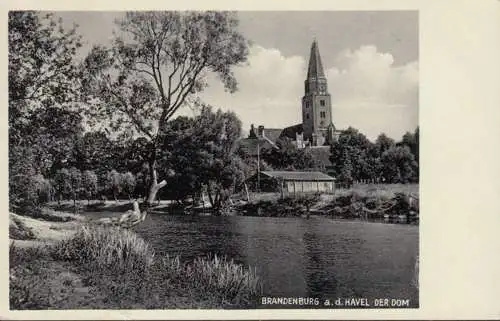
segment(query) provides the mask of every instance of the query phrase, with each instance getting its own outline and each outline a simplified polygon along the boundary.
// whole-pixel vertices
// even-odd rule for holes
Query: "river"
[[[342,220],[336,220],[320,217],[300,218],[245,217],[185,216],[150,214],[145,221],[133,229],[153,246],[157,255],[167,254],[178,255],[184,260],[190,260],[198,256],[205,256],[210,253],[228,257],[239,263],[256,268],[257,273],[263,281],[264,295],[272,297],[313,297],[321,300],[341,298],[367,298],[371,303],[375,299],[408,299],[411,307],[418,307],[418,291],[412,284],[415,273],[415,262],[418,252],[419,226]]]

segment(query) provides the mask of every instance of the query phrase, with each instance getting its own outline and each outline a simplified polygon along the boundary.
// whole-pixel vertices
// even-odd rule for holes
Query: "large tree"
[[[372,168],[374,164],[369,160],[369,156],[373,149],[373,144],[361,133],[356,129],[349,127],[348,129],[342,132],[336,142],[333,143],[331,147],[331,155],[330,159],[332,163],[335,174],[345,178],[347,180],[351,179],[356,180],[364,180],[373,178],[374,169]]]
[[[8,18],[8,52],[9,134],[9,181],[11,205],[26,201],[31,194],[30,177],[40,173],[47,177],[52,169],[52,175],[58,165],[67,161],[75,137],[81,130],[78,110],[73,103],[77,99],[79,85],[77,64],[74,58],[76,52],[81,45],[80,38],[73,29],[65,30],[60,20],[56,22],[51,14],[43,14],[33,11],[10,11]]]
[[[418,165],[413,155],[407,146],[392,146],[382,154],[383,174],[388,183],[406,183],[418,181]]]
[[[195,94],[203,90],[207,85],[207,75],[211,72],[221,80],[227,90],[234,92],[238,87],[231,68],[246,61],[248,50],[247,42],[237,29],[238,20],[233,13],[225,12],[135,12],[126,13],[125,17],[117,22],[119,29],[110,47],[97,46],[93,48],[84,63],[87,76],[84,87],[92,98],[90,112],[94,119],[100,121],[107,119],[112,130],[117,131],[130,129],[147,140],[150,187],[146,204],[152,204],[159,189],[166,185],[166,180],[158,181],[157,164],[161,149],[166,124],[187,101],[195,101]]]
[[[163,168],[172,168],[176,174],[168,179],[169,185],[167,192],[178,200],[183,200],[190,197],[198,196],[204,189],[214,210],[218,213],[224,210],[230,195],[234,192],[235,187],[243,181],[244,171],[244,164],[236,152],[236,143],[241,134],[241,122],[233,112],[212,111],[212,107],[204,106],[199,115],[193,118],[179,117],[169,122],[166,132],[164,149],[162,162]]]

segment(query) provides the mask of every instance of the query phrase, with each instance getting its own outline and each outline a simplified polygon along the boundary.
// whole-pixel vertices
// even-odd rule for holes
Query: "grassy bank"
[[[150,309],[173,308],[248,308],[254,305],[261,293],[261,283],[255,272],[223,258],[214,257],[198,258],[192,262],[181,262],[178,257],[156,257],[152,248],[133,232],[119,228],[90,226],[83,226],[71,237],[52,244],[35,247],[20,247],[13,244],[10,248],[10,299],[11,309],[77,308],[129,308]]]
[[[419,207],[419,192],[417,184],[392,184],[384,185],[360,184],[348,189],[337,189],[334,194],[310,195],[291,195],[283,197],[278,193],[251,194],[250,202],[237,207],[237,212],[249,216],[267,216],[280,217],[301,216],[309,214],[322,215],[330,217],[347,218],[392,219],[403,215],[409,217],[408,222],[417,222]]]

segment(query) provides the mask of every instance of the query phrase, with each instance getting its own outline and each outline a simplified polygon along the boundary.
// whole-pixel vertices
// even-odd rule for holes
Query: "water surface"
[[[322,217],[299,218],[246,217],[242,216],[225,217],[205,216],[181,216],[150,214],[145,221],[133,229],[153,246],[157,255],[167,254],[178,255],[185,260],[191,260],[198,256],[205,256],[210,253],[225,256],[243,264],[255,267],[263,282],[265,296],[282,297],[313,297],[322,299],[351,298],[367,298],[370,302],[378,298],[391,298],[410,299],[410,307],[418,307],[418,292],[412,284],[415,270],[415,260],[418,253],[418,226],[327,219]]]

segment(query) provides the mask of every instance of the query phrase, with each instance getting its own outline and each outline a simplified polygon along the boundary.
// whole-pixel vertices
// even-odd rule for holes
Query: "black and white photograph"
[[[9,310],[49,310],[108,309],[113,310],[224,309],[419,309],[420,176],[419,147],[419,11],[47,11],[13,10],[8,12],[8,186],[9,216]]]

